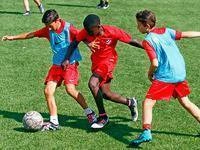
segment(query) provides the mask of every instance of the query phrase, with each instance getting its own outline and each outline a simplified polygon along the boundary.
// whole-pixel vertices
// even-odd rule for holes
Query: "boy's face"
[[[143,26],[145,25],[141,22],[137,20],[137,27],[138,29],[142,34],[147,33],[147,28],[149,27],[145,26]]]
[[[88,32],[90,36],[91,35],[96,36],[100,34],[101,32],[101,27],[99,26],[94,26],[89,29],[91,31]]]
[[[47,25],[45,26],[47,26],[54,31],[58,30],[59,26],[59,20],[55,20],[57,21],[54,21],[51,23]]]

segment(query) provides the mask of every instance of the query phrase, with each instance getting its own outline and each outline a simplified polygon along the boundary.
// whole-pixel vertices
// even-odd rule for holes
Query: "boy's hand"
[[[100,49],[100,44],[99,46],[100,42],[95,40],[93,42],[89,43],[87,43],[87,45],[90,49],[93,53],[94,52],[99,49]]]
[[[70,63],[69,64],[69,60],[65,60],[62,64],[63,69],[66,70],[66,69]]]
[[[152,82],[154,79],[153,74],[149,72],[148,73],[148,79]]]
[[[2,37],[2,41],[13,40],[13,36],[6,36],[8,35]]]

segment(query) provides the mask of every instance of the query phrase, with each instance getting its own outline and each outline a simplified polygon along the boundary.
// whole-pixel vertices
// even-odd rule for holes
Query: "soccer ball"
[[[27,112],[24,116],[22,121],[23,123],[24,128],[31,131],[37,131],[41,129],[43,124],[43,118],[41,114],[39,112],[35,111],[31,111]]]

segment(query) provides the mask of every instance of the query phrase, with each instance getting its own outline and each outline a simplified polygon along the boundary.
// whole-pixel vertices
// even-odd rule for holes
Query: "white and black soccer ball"
[[[27,130],[33,131],[37,131],[41,129],[43,124],[43,118],[41,114],[39,112],[35,111],[30,111],[28,112],[24,115],[22,122],[23,122],[24,129],[25,128]]]

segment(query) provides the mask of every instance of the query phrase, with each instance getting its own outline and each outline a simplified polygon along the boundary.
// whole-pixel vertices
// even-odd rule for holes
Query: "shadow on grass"
[[[23,13],[22,12],[18,12],[8,11],[0,11],[0,14],[9,14],[13,15],[11,14],[18,15],[22,15]],[[31,14],[41,14],[38,12],[31,12]]]
[[[85,116],[71,116],[59,114],[58,116],[61,127],[69,127],[73,129],[80,129],[84,130],[89,133],[94,132],[101,132],[106,134],[115,139],[117,139],[116,140],[128,145],[131,142],[126,138],[127,136],[132,137],[132,133],[134,133],[136,132],[137,134],[141,132],[141,129],[133,128],[124,123],[130,121],[129,119],[122,117],[110,117],[110,123],[104,128],[100,130],[92,130],[90,129],[87,121]],[[22,122],[22,119],[25,113],[12,112],[3,110],[0,110],[0,115],[4,117],[4,118],[8,118],[16,120],[18,122]],[[194,137],[198,137],[199,135],[190,134],[173,132],[167,131],[161,131],[153,130],[152,133],[157,134],[164,134],[177,136]],[[26,130],[22,127],[18,128],[14,128],[15,131],[27,133],[28,131]],[[50,114],[46,113],[41,113],[41,114],[44,118],[48,118]],[[137,147],[135,148],[139,148],[141,147]]]
[[[72,7],[75,7],[84,8],[82,7],[87,8],[96,8],[96,6],[80,5],[76,4],[65,4],[51,3],[47,3],[47,5],[58,6]]]

